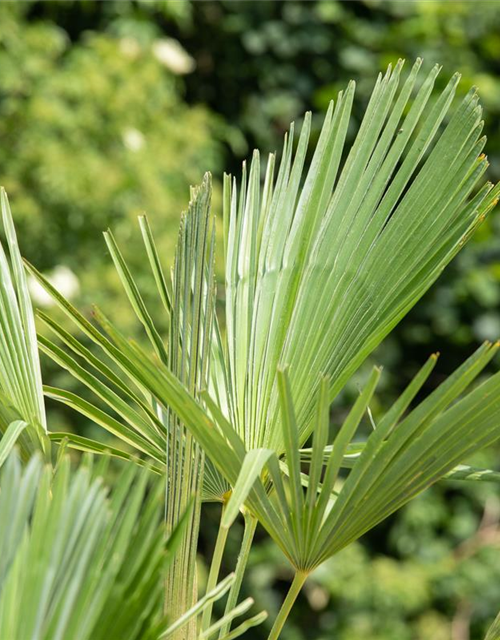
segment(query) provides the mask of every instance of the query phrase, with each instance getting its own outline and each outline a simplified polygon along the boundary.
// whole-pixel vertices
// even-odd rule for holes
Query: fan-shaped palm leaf
[[[245,172],[239,189],[228,177],[225,182],[227,366],[227,416],[249,448],[264,447],[283,452],[284,445],[280,423],[279,394],[276,375],[278,365],[289,364],[289,378],[297,412],[300,444],[309,436],[313,422],[313,400],[321,373],[331,376],[330,398],[334,398],[354,371],[435,280],[498,199],[500,187],[476,187],[487,166],[483,151],[481,109],[473,89],[455,110],[441,135],[439,131],[451,104],[460,76],[454,75],[441,95],[430,100],[439,67],[434,67],[411,100],[421,63],[419,59],[398,93],[402,62],[379,77],[355,140],[343,165],[342,160],[354,90],[353,82],[328,111],[309,169],[304,172],[310,129],[310,115],[306,116],[295,155],[293,151],[293,128],[286,140],[277,179],[273,179],[274,157],[270,157],[265,185],[260,189],[259,155],[255,153],[247,180]]]
[[[380,373],[375,370],[338,433],[328,458],[322,483],[320,481],[329,423],[328,381],[324,379],[320,390],[307,489],[305,496],[302,487],[297,445],[299,433],[287,372],[280,372],[279,378],[283,431],[288,468],[285,476],[274,453],[263,449],[274,489],[265,502],[265,484],[257,477],[260,490],[255,496],[250,490],[248,502],[296,569],[296,577],[269,639],[277,638],[300,587],[310,572],[325,560],[355,540],[448,472],[461,460],[481,448],[491,444],[500,437],[500,373],[494,376],[453,404],[455,400],[486,365],[498,348],[484,345],[442,385],[403,419],[403,414],[434,366],[435,357],[430,359],[371,435],[346,480],[338,482],[342,459],[373,394]],[[250,451],[246,457],[255,459],[257,451]]]
[[[98,470],[85,463],[73,474],[67,456],[61,459],[55,475],[51,466],[44,466],[39,456],[33,457],[23,471],[15,455],[11,454],[1,473],[0,514],[0,638],[64,639],[157,638],[156,630],[166,626],[163,610],[162,576],[169,557],[165,546],[162,513],[163,490],[161,483],[150,484],[146,470],[138,472],[134,465],[128,465],[119,478],[115,490],[109,495]]]
[[[328,427],[329,381],[324,380],[315,413],[317,417],[308,486],[305,497],[302,490],[298,448],[299,431],[289,380],[285,372],[279,374],[283,435],[287,465],[286,474],[281,468],[275,452],[268,450],[247,453],[243,442],[207,395],[206,399],[211,418],[165,365],[154,362],[135,345],[120,341],[102,316],[101,321],[113,335],[120,347],[118,361],[126,371],[135,371],[141,384],[147,385],[160,403],[170,406],[198,439],[235,490],[235,499],[244,500],[280,546],[297,570],[298,580],[294,584],[292,594],[313,568],[357,538],[434,482],[447,474],[462,460],[475,451],[495,441],[500,436],[500,373],[493,377],[452,405],[493,356],[499,346],[485,345],[423,402],[403,419],[404,413],[434,366],[435,357],[431,358],[400,398],[384,417],[368,440],[341,490],[333,492],[341,465],[357,426],[367,407],[379,375],[376,371],[346,420],[331,450],[322,484],[320,480],[325,453]],[[250,473],[256,484],[250,488],[244,476],[238,481],[241,468]],[[270,474],[261,480],[259,473],[266,463]],[[279,618],[276,626],[277,634],[284,619]],[[290,482],[288,495],[285,485]]]
[[[25,455],[33,448],[47,451],[49,442],[45,435],[47,430],[38,349],[33,311],[27,285],[26,276],[18,247],[16,234],[6,193],[2,188],[0,195],[3,227],[6,237],[10,258],[10,264],[2,245],[0,243],[0,430],[4,432],[8,425],[21,418],[27,424],[26,435],[22,433],[19,442]]]
[[[164,577],[166,568],[173,563],[182,546],[184,531],[190,524],[190,506],[166,543],[163,515],[163,484],[146,469],[139,471],[136,465],[126,464],[111,493],[103,483],[102,476],[106,463],[94,468],[88,457],[75,473],[71,471],[69,457],[62,455],[55,471],[36,454],[23,470],[16,454],[11,453],[0,474],[0,638],[84,639],[156,640],[173,637],[194,622],[194,631],[188,637],[197,638],[196,621],[209,604],[223,596],[234,583],[233,573],[180,617],[176,619],[177,604],[168,599],[164,608]],[[242,623],[235,631],[235,639],[250,627],[263,621],[267,615],[263,611]],[[249,598],[228,613],[229,620],[242,616],[252,606],[253,600]],[[223,617],[205,634],[199,640],[211,637],[228,619]]]

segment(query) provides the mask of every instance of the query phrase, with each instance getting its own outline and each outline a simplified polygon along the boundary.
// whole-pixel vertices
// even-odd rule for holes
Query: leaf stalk
[[[221,518],[217,537],[208,578],[206,592],[209,593],[216,587],[220,570],[223,555],[229,530],[228,528],[222,526],[222,522],[226,506],[224,502],[221,513]],[[213,603],[210,603],[203,613],[201,631],[206,631],[210,625],[213,607]]]
[[[300,571],[298,570],[295,575],[292,583],[268,637],[268,640],[278,640],[284,625],[296,600],[297,597],[308,576],[308,572]]]
[[[246,568],[256,528],[258,522],[256,517],[252,515],[249,511],[245,510],[244,515],[245,524],[242,542],[235,571],[235,580],[230,590],[225,609],[225,616],[236,606],[243,578]],[[219,636],[219,640],[223,638],[227,635],[230,629],[230,621],[221,628]]]

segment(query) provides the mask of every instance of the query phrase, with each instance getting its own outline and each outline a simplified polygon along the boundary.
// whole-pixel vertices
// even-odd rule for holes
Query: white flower
[[[177,40],[168,38],[169,39],[161,39],[156,41],[153,46],[153,53],[157,60],[175,74],[180,75],[189,73],[193,71],[195,67],[195,61],[185,50]]]
[[[78,277],[66,266],[62,265],[58,265],[46,276],[48,280],[65,298],[70,299],[78,294],[80,287]],[[52,306],[55,304],[52,298],[39,283],[34,277],[30,276],[28,280],[28,284],[31,296],[35,304],[46,307]]]
[[[136,152],[143,148],[145,141],[144,135],[138,130],[134,128],[128,128],[123,134],[123,142],[126,148],[134,152]]]

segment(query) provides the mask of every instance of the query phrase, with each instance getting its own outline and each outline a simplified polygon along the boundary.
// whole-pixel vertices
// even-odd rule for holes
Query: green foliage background
[[[205,170],[212,170],[218,182],[223,168],[236,172],[254,145],[267,152],[278,148],[288,123],[313,108],[319,122],[329,100],[353,77],[359,82],[354,115],[359,117],[377,72],[399,57],[423,56],[427,63],[443,63],[442,83],[456,70],[463,72],[462,92],[477,84],[484,105],[491,179],[500,179],[500,4],[496,2],[417,1],[413,2],[312,0],[304,1],[123,2],[39,2],[0,4],[0,180],[9,193],[24,254],[45,272],[64,265],[79,279],[74,298],[89,311],[93,301],[104,306],[129,334],[136,330],[99,232],[111,225],[140,281],[147,288],[145,262],[135,217],[146,210],[165,261],[171,260],[179,214],[187,202],[189,185],[200,181]],[[311,580],[288,624],[284,640],[362,640],[479,640],[500,606],[500,534],[496,528],[500,513],[500,495],[496,486],[447,484],[426,493],[358,543],[324,565]],[[387,405],[432,350],[443,353],[434,383],[466,357],[481,340],[500,337],[500,216],[492,216],[439,282],[379,350],[374,359],[385,365],[384,386],[379,402]],[[261,607],[276,611],[289,578],[280,554],[264,536],[254,550],[246,588]],[[203,528],[207,551],[212,546],[218,512],[207,509]],[[91,426],[78,423],[73,415],[53,410],[51,419],[93,435]],[[69,386],[64,374],[47,368],[46,379],[50,384]],[[485,454],[478,462],[496,467],[495,454]],[[346,396],[357,394],[355,382]],[[215,209],[220,201],[216,184]]]

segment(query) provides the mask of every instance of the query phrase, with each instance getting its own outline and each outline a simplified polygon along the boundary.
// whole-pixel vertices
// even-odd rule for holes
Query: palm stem
[[[229,613],[236,605],[249,556],[258,520],[249,512],[245,510],[244,514],[245,524],[243,537],[235,571],[235,580],[230,590],[225,609],[225,614]],[[231,623],[229,621],[220,629],[219,640],[229,633]]]
[[[208,593],[216,587],[222,560],[222,558],[226,543],[229,529],[222,526],[222,520],[226,506],[224,503],[221,513],[221,518],[217,537],[209,573],[207,584],[206,593]],[[203,614],[201,631],[205,631],[209,627],[211,620],[213,604],[212,602],[205,610]]]
[[[301,571],[297,571],[294,578],[287,595],[280,610],[269,635],[267,640],[278,640],[283,627],[288,617],[294,603],[308,575],[308,573]]]

